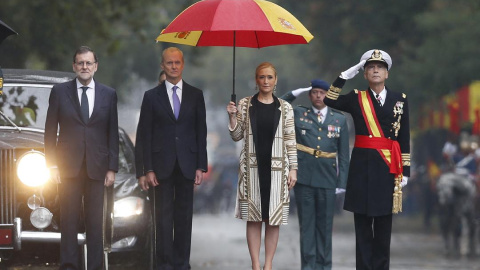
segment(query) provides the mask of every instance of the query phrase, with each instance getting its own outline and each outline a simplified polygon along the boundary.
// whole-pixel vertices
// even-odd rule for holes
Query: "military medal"
[[[397,101],[396,105],[395,105],[393,110],[394,114],[394,117],[398,117],[396,122],[392,123],[392,126],[395,131],[395,136],[397,137],[401,126],[400,122],[402,114],[403,114],[403,106],[404,102]]]
[[[396,118],[397,114],[399,115],[403,114],[403,106],[404,102],[397,101],[396,105],[395,105],[393,110],[394,114],[394,118],[395,116]]]
[[[332,125],[328,125],[327,129],[328,127],[328,130],[327,137],[330,138],[334,137],[333,136],[333,131],[332,133],[333,126]]]

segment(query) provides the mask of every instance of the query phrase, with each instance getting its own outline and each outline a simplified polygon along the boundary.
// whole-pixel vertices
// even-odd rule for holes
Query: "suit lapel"
[[[328,125],[332,123],[334,119],[333,120],[333,116],[331,112],[331,108],[327,107],[327,113],[326,113],[324,121],[323,120],[323,125]]]
[[[88,122],[87,123],[91,121],[98,113],[98,112],[100,109],[105,97],[105,92],[102,85],[96,82],[95,83],[95,97],[93,111]]]
[[[180,109],[179,116],[177,121],[181,119],[183,116],[187,114],[190,109],[194,107],[192,103],[194,99],[190,93],[190,85],[188,85],[184,80],[183,82],[183,86],[181,100],[181,104]]]
[[[165,83],[164,81],[161,85],[157,86],[158,102],[161,104],[160,108],[161,106],[165,111],[172,119],[174,121],[176,121],[171,104],[170,103]],[[182,92],[183,93],[183,89]],[[183,98],[183,94],[182,95]]]
[[[73,79],[68,85],[67,83],[67,88],[66,93],[71,102],[73,107],[76,111],[79,118],[81,119],[80,102],[79,103],[78,92],[76,86],[76,79]]]

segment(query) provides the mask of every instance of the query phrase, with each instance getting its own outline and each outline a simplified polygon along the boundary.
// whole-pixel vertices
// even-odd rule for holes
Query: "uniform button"
[[[388,139],[391,139],[391,137],[388,137]]]
[[[317,146],[317,149],[320,149],[320,146]]]
[[[321,140],[321,137],[318,137],[318,140]]]
[[[177,137],[175,137],[175,140],[179,140],[179,138]]]
[[[319,128],[319,131],[322,131],[322,128]]]
[[[331,164],[334,166],[332,167],[336,167],[336,164],[335,163]]]
[[[372,135],[369,135],[369,138],[372,138]]]

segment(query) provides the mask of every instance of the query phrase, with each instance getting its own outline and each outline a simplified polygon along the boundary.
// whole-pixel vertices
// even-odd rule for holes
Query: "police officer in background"
[[[410,140],[408,103],[406,94],[395,92],[385,87],[385,83],[392,65],[391,57],[383,50],[370,50],[363,54],[358,64],[341,73],[329,89],[324,101],[326,105],[351,114],[355,125],[355,143],[351,158],[344,204],[344,209],[354,213],[354,218],[356,238],[356,270],[367,270],[389,269],[390,259],[390,248],[392,225],[392,213],[397,213],[401,211],[401,188],[406,185],[410,171]],[[369,87],[365,90],[354,90],[344,96],[339,94],[346,81],[353,78],[364,67],[364,78],[368,81]]]
[[[327,107],[323,102],[329,86],[327,82],[317,79],[311,81],[311,87],[293,90],[280,98],[292,103],[301,93],[307,92],[311,101],[311,107],[300,106],[294,107],[295,127],[299,166],[297,183],[294,188],[300,228],[301,266],[303,270],[312,269],[320,270],[332,269],[332,230],[336,192],[344,191],[346,184],[349,161],[349,135],[345,116],[340,112]]]

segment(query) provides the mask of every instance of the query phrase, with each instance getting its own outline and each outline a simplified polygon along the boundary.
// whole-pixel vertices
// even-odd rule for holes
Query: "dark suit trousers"
[[[61,246],[60,257],[61,265],[60,269],[80,269],[79,261],[80,263],[79,247],[77,237],[82,216],[85,217],[85,226],[87,237],[87,270],[99,270],[103,269],[103,235],[102,231],[103,223],[103,208],[104,182],[88,178],[86,171],[85,161],[78,176],[74,178],[64,178],[59,186],[61,207]],[[82,198],[84,195],[84,213],[82,214]]]
[[[390,262],[390,249],[392,225],[392,215],[379,216],[373,217],[355,213],[354,218],[356,238],[356,270],[388,270]]]
[[[159,179],[159,185],[155,187],[156,217],[157,229],[156,227],[157,237],[156,249],[157,257],[157,270],[185,270],[190,269],[189,259],[190,260],[192,226],[193,202],[194,183],[193,179],[184,178],[177,161],[174,170],[171,176],[166,179]]]
[[[294,188],[297,206],[300,229],[301,270],[328,270],[332,269],[332,235],[333,221],[335,202],[335,189],[326,189],[313,187],[297,183]]]

